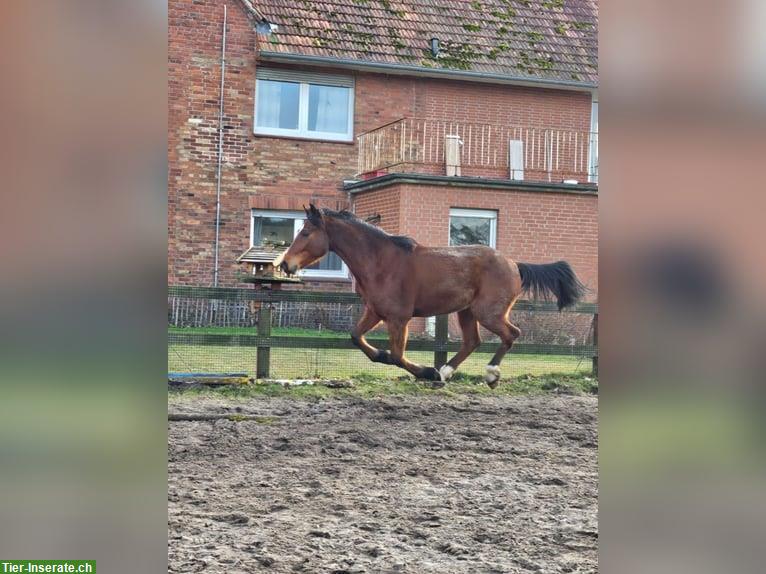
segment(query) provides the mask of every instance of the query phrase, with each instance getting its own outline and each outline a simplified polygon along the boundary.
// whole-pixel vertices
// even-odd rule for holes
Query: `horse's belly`
[[[416,300],[413,316],[420,317],[427,317],[437,315],[452,313],[463,309],[469,307],[474,298],[474,292],[471,290],[460,293],[440,293],[424,294]]]

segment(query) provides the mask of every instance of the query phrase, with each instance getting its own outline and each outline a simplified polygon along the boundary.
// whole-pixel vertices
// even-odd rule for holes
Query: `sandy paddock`
[[[170,398],[169,411],[177,413],[230,413],[259,416],[258,420],[169,421],[169,572],[250,573],[432,573],[595,572],[597,568],[597,398],[590,396],[389,397],[372,400],[349,398],[314,401],[278,398],[226,399],[183,396]]]

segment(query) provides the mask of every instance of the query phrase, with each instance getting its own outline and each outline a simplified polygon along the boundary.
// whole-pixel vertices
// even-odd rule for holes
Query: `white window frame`
[[[250,247],[254,246],[254,217],[268,217],[290,219],[294,220],[294,238],[296,237],[303,226],[306,216],[304,212],[296,211],[272,210],[252,209],[250,220]],[[345,262],[341,260],[342,266],[341,270],[337,271],[328,270],[306,269],[301,270],[298,274],[306,278],[325,278],[348,279],[349,275]]]
[[[256,79],[256,91],[254,99],[254,134],[259,135],[292,137],[322,141],[354,142],[354,85],[344,85],[338,82],[334,82],[330,76],[325,81],[321,77],[313,81],[308,81],[300,74],[296,73],[293,80],[290,76],[272,79],[268,78],[262,78]],[[258,126],[258,98],[257,93],[261,81],[275,81],[295,83],[299,84],[299,96],[298,129],[293,129],[278,128]],[[312,131],[308,129],[309,108],[309,95],[310,85],[337,87],[349,89],[347,132],[341,133],[318,131]]]
[[[452,217],[471,217],[485,219],[490,219],[490,247],[496,248],[497,230],[497,222],[498,212],[494,210],[477,209],[467,208],[450,208],[450,221]],[[450,240],[451,220],[448,229],[447,244],[450,245]]]

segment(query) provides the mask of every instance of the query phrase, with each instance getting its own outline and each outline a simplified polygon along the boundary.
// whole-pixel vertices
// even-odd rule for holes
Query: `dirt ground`
[[[169,523],[169,573],[391,573],[436,574],[597,571],[597,400],[594,396],[535,396],[389,397],[372,400],[350,398],[313,401],[280,398],[232,399],[181,396],[169,399],[170,413],[234,413],[259,416],[258,420],[169,421],[168,471]]]

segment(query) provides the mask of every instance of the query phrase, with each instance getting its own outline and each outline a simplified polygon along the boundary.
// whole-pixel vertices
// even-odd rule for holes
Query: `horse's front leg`
[[[353,330],[351,335],[352,341],[371,361],[387,364],[393,364],[389,351],[380,350],[370,345],[366,340],[364,335],[380,323],[381,318],[366,305],[362,316]]]
[[[442,380],[439,371],[432,367],[425,367],[411,362],[403,356],[407,344],[409,319],[404,320],[387,320],[387,322],[391,350],[390,351],[391,358],[396,365],[405,369],[417,378],[422,379],[438,381]]]

